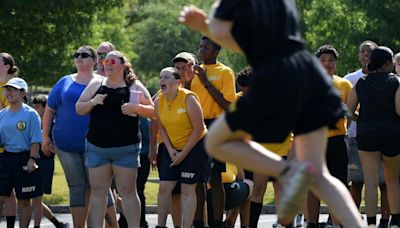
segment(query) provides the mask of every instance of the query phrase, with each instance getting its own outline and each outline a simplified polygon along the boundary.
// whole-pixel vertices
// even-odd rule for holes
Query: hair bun
[[[16,66],[14,66],[9,70],[9,74],[16,74],[19,70],[20,69]]]

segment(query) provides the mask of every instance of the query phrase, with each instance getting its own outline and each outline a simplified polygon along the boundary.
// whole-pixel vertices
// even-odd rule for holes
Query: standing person
[[[75,106],[77,100],[91,79],[99,76],[94,74],[93,69],[97,60],[97,54],[95,48],[88,46],[81,46],[74,55],[74,62],[77,72],[63,77],[58,81],[51,91],[48,97],[48,101],[43,118],[43,138],[42,149],[44,154],[50,155],[53,147],[59,158],[65,174],[69,190],[70,202],[70,208],[74,227],[80,228],[84,226],[87,219],[90,194],[89,182],[87,174],[87,169],[84,164],[85,160],[85,136],[89,122],[89,116],[81,116],[76,113]],[[111,193],[109,199],[108,205],[113,205]],[[52,131],[52,139],[50,136],[50,131]]]
[[[52,185],[54,170],[54,152],[49,155],[45,155],[39,148],[39,157],[38,164],[40,169],[41,175],[41,179],[43,194],[51,194],[52,190]],[[40,227],[40,223],[43,215],[53,223],[56,228],[60,228],[67,227],[68,223],[61,222],[56,218],[51,210],[47,205],[42,202],[42,195],[31,200],[34,208],[34,227]],[[32,97],[32,106],[39,115],[42,121],[44,112],[47,102],[47,96],[43,94],[39,94]]]
[[[101,42],[97,49],[97,56],[98,56],[96,65],[96,69],[95,73],[102,76],[105,76],[105,74],[103,62],[107,54],[112,51],[116,50],[116,49],[115,45],[108,41],[103,41],[105,42]],[[120,204],[118,195],[115,189],[115,183],[113,180],[113,183],[111,187],[112,193],[113,198],[114,198],[116,203],[107,206],[107,212],[106,210],[105,220],[106,228],[111,227],[116,227],[117,220],[116,213],[116,204]],[[120,218],[124,218],[122,213],[120,217]]]
[[[139,165],[140,139],[139,134],[138,115],[151,118],[154,114],[154,108],[149,92],[137,78],[127,58],[120,51],[113,51],[108,53],[104,61],[106,77],[93,79],[80,97],[76,104],[76,110],[79,115],[85,115],[90,114],[90,119],[88,131],[86,135],[86,153],[87,159],[85,163],[89,170],[90,184],[92,190],[90,199],[93,227],[103,227],[102,217],[105,213],[108,189],[111,185],[112,178],[115,178],[117,190],[121,196],[123,211],[129,227],[140,227],[140,202],[137,194],[136,183],[137,172]],[[133,90],[137,93],[136,102],[130,101],[130,94]]]
[[[105,42],[101,42],[97,49],[97,55],[98,55],[96,67],[96,71],[95,73],[100,75],[105,76],[105,72],[103,62],[108,53],[112,51],[116,50],[116,49],[115,45],[108,41],[103,41]]]
[[[172,191],[179,179],[181,183],[181,187],[183,222],[183,228],[191,228],[195,214],[196,206],[196,187],[197,183],[206,183],[209,177],[208,170],[209,165],[208,158],[204,148],[203,139],[207,131],[203,119],[202,110],[197,95],[186,89],[180,87],[180,79],[181,75],[177,69],[173,67],[167,67],[160,71],[160,82],[161,93],[155,101],[157,120],[163,142],[159,147],[159,151],[160,187],[158,197],[158,227],[165,227]]]
[[[360,160],[358,147],[357,140],[357,126],[356,121],[351,121],[350,125],[348,129],[348,138],[347,142],[348,152],[350,164],[348,174],[348,182],[351,182],[350,188],[350,192],[355,203],[358,209],[360,207],[362,198],[362,191],[364,184],[364,177]],[[367,65],[369,62],[370,55],[373,49],[379,46],[375,42],[368,40],[361,43],[358,49],[359,53],[359,59],[362,68],[354,72],[348,74],[343,78],[350,81],[353,86],[354,87],[359,79],[363,76],[368,74],[368,69]],[[389,221],[390,213],[385,182],[384,177],[383,165],[380,166],[379,173],[379,186],[381,194],[381,212],[382,216],[379,225],[381,227],[386,227]]]
[[[0,111],[0,146],[4,147],[4,152],[0,154],[0,208],[2,208],[5,196],[9,196],[14,188],[18,202],[19,216],[20,227],[28,227],[32,214],[31,199],[42,195],[43,193],[41,186],[40,173],[37,166],[39,146],[42,141],[41,131],[40,126],[41,124],[39,116],[35,110],[22,102],[28,91],[28,84],[21,78],[16,77],[11,79],[4,85],[6,99],[10,106]],[[0,218],[2,211],[0,209]]]
[[[328,139],[326,157],[327,167],[332,176],[338,179],[345,185],[347,185],[347,175],[348,159],[347,148],[345,138],[347,131],[347,119],[342,117],[336,124],[336,129],[330,130],[328,132]],[[340,94],[341,101],[345,104],[346,102],[352,87],[351,83],[347,80],[340,77],[334,74],[335,72],[337,61],[339,54],[333,46],[329,45],[324,45],[319,47],[315,54],[331,79],[334,87]],[[308,213],[306,213],[307,225],[309,228],[319,227],[320,199],[310,191],[307,198],[307,205]],[[336,218],[332,216],[332,223],[340,225]]]
[[[218,61],[217,60],[221,47],[207,37],[203,36],[201,39],[199,47],[199,57],[203,63],[201,66],[195,65],[192,74],[185,74],[185,87],[196,93],[199,97],[201,106],[204,113],[204,121],[208,129],[211,126],[215,119],[221,115],[224,111],[227,111],[230,103],[235,101],[236,97],[235,92],[235,76],[232,69]],[[211,177],[210,181],[212,194],[212,198],[213,214],[208,216],[212,217],[213,224],[209,224],[215,227],[221,227],[223,224],[222,220],[225,204],[225,195],[221,177],[221,173],[225,171],[225,163],[213,158],[211,166]],[[197,220],[194,225],[200,227],[205,226],[201,222],[197,224]]]
[[[0,53],[0,110],[4,108],[9,106],[2,87],[4,85],[13,77],[17,76],[19,71],[18,67],[16,65],[14,58],[10,54],[6,53]],[[7,226],[9,228],[13,228],[15,224],[16,215],[17,211],[17,205],[14,191],[12,191],[10,196],[4,198],[5,203],[5,207]],[[0,148],[0,154],[5,150],[2,148]]]
[[[379,169],[381,161],[383,160],[385,180],[387,187],[389,205],[392,216],[390,225],[400,226],[400,186],[399,182],[400,170],[400,160],[399,143],[398,139],[400,135],[400,87],[399,79],[391,73],[393,70],[393,53],[388,47],[377,47],[371,53],[368,65],[368,75],[361,77],[351,92],[347,103],[350,112],[354,119],[357,119],[357,139],[360,158],[364,176],[366,211],[368,225],[376,224],[377,200],[377,189],[379,182]],[[360,106],[359,115],[355,114],[356,109],[359,104]]]
[[[278,214],[281,223],[290,223],[304,201],[309,187],[320,198],[326,201],[340,222],[346,227],[362,227],[362,222],[346,188],[340,181],[330,175],[326,167],[325,157],[327,128],[334,126],[338,120],[345,115],[345,110],[326,73],[314,56],[305,50],[300,34],[298,17],[294,0],[274,1],[264,1],[260,0],[246,1],[221,0],[215,2],[212,14],[209,21],[205,12],[193,6],[184,8],[181,14],[180,21],[193,29],[201,32],[225,47],[238,52],[245,53],[248,61],[256,72],[248,93],[238,100],[236,108],[219,118],[211,128],[206,140],[206,150],[218,159],[239,164],[244,168],[279,178],[283,185]],[[289,163],[255,143],[247,139],[247,134],[251,134],[255,141],[264,142],[282,142],[293,129],[295,136],[295,147],[298,163]]]

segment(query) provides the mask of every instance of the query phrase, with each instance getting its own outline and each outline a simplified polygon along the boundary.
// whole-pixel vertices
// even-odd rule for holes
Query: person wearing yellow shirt
[[[347,173],[348,159],[347,148],[345,138],[347,131],[347,122],[346,118],[341,118],[336,124],[336,129],[328,130],[328,140],[326,158],[327,166],[330,173],[345,185],[347,185]],[[336,49],[330,45],[324,45],[319,47],[315,54],[326,71],[331,78],[334,87],[338,92],[343,103],[346,103],[347,99],[352,88],[352,84],[347,80],[333,74],[336,68],[336,63],[339,55]],[[319,219],[320,199],[310,191],[309,193],[307,203],[308,216],[307,217],[308,227],[317,227]],[[333,224],[339,224],[338,220],[332,217]]]
[[[183,227],[191,227],[195,213],[196,207],[196,187],[197,183],[205,183],[209,177],[209,160],[204,148],[203,140],[207,131],[204,124],[202,110],[196,94],[186,89],[180,87],[180,73],[175,67],[168,67],[161,70],[159,84],[160,82],[161,93],[155,101],[155,105],[158,125],[163,143],[159,145],[158,155],[159,157],[159,173],[160,179],[158,199],[158,227],[165,227],[166,221],[171,200],[171,193],[179,179],[181,183],[181,197],[183,212]]]
[[[218,61],[217,60],[221,47],[207,37],[203,36],[201,39],[199,47],[199,57],[203,63],[201,66],[195,65],[187,70],[193,69],[191,73],[185,73],[185,87],[196,93],[199,97],[201,106],[204,113],[204,120],[207,127],[209,128],[215,119],[220,116],[223,112],[228,110],[230,103],[234,102],[236,98],[235,93],[235,76],[232,69]],[[220,174],[225,171],[225,163],[212,159],[211,179],[210,182],[212,186],[213,198],[212,202],[214,211],[213,215],[208,215],[213,218],[213,222],[212,226],[218,227],[222,227],[222,220],[225,201],[225,196]],[[195,227],[201,227],[205,225],[199,221],[195,221]]]
[[[3,86],[13,77],[17,76],[19,71],[18,67],[17,67],[13,56],[8,53],[0,53],[0,110],[4,108],[10,106],[5,97],[4,90]],[[5,197],[5,209],[6,207],[5,213],[8,227],[14,227],[16,216],[17,210],[15,193],[13,190],[9,197]],[[0,147],[0,153],[4,152],[4,148]]]

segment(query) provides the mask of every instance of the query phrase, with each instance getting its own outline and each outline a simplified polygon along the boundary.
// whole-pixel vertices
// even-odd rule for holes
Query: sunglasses
[[[108,53],[102,53],[98,52],[97,55],[98,53],[98,57],[103,59],[106,58],[107,54]]]
[[[118,62],[114,59],[106,59],[103,61],[103,65],[108,65],[109,64],[113,65],[117,63]]]
[[[82,59],[83,58],[93,57],[93,56],[89,54],[84,52],[85,53],[78,53],[78,52],[74,54],[73,57],[75,58],[79,58],[80,55]]]

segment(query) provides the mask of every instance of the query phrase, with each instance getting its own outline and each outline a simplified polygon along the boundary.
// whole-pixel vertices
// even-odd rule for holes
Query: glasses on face
[[[114,59],[106,59],[103,61],[103,65],[109,65],[107,64],[113,65],[117,63],[118,62]]]
[[[89,54],[84,52],[82,53],[77,52],[72,56],[75,58],[79,58],[80,55],[81,57],[82,58],[86,58],[91,57],[93,56]]]
[[[103,59],[106,58],[107,54],[108,53],[102,53],[98,52],[97,55],[98,53],[98,57]]]

